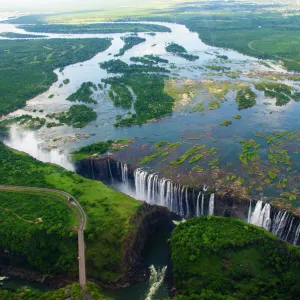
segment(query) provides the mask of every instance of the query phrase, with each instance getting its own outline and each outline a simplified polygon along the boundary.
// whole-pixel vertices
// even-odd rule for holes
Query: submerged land
[[[160,7],[49,15],[31,15],[0,22],[0,162],[0,185],[23,186],[55,189],[66,192],[78,200],[88,218],[84,234],[87,278],[92,281],[87,283],[85,290],[92,299],[159,298],[186,299],[249,299],[261,297],[272,299],[295,299],[299,293],[299,246],[300,227],[295,227],[300,217],[299,143],[300,79],[299,39],[297,35],[300,19],[298,7],[277,3],[244,3],[237,1],[222,3],[193,1],[167,4]],[[0,296],[6,299],[59,299],[70,298],[83,299],[86,295],[78,283],[77,220],[65,201],[46,194],[0,190],[0,275],[23,274],[31,281],[45,281],[53,290],[45,292],[19,288],[15,289],[0,288]],[[163,261],[147,257],[147,239],[153,232],[157,234],[168,228],[164,249],[170,248],[170,254]],[[165,199],[170,200],[170,183],[179,188],[182,202],[181,213],[171,214]],[[154,179],[167,181],[166,188],[150,205],[142,201],[153,192],[149,188]],[[224,209],[223,215],[238,215],[241,220],[213,216],[219,203],[234,201],[233,207]],[[269,219],[254,224],[264,224],[264,229],[248,224],[263,199],[265,204],[256,215],[263,220],[269,207]],[[191,218],[190,207],[197,208],[192,219],[180,223],[182,217]],[[272,222],[277,229],[268,233],[268,222]],[[168,286],[163,283],[169,266]],[[199,209],[200,200],[210,207]],[[123,287],[115,296],[110,290]],[[187,204],[189,193],[193,193],[191,203]],[[143,175],[147,186],[141,188]],[[242,206],[250,214],[240,213]],[[14,26],[6,29],[7,22]]]

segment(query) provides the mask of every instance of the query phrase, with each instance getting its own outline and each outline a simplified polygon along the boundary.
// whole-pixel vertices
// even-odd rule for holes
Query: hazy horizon
[[[3,12],[17,11],[24,12],[62,12],[75,11],[92,10],[96,10],[116,8],[124,6],[128,7],[132,6],[136,7],[137,3],[140,5],[155,5],[155,2],[169,4],[167,3],[176,2],[173,0],[158,0],[154,1],[148,0],[114,0],[108,3],[106,0],[63,0],[65,1],[57,0],[2,0],[1,2],[0,11]]]

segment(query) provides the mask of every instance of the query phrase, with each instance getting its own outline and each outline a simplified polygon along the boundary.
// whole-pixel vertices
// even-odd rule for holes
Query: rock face
[[[149,268],[144,266],[144,258],[141,256],[147,239],[149,235],[159,229],[169,227],[173,229],[174,225],[172,221],[174,217],[172,213],[168,211],[168,209],[164,207],[154,206],[144,203],[139,210],[132,221],[133,225],[136,230],[131,232],[127,237],[125,243],[124,256],[123,263],[121,267],[128,270],[120,280],[112,282],[101,282],[101,285],[114,289],[126,287],[140,281],[145,281],[149,276]]]
[[[263,227],[276,235],[283,240],[295,245],[300,245],[300,219],[291,213],[261,201],[253,200],[246,198],[242,199],[225,192],[212,190],[203,183],[203,190],[198,190],[176,183],[164,178],[159,178],[159,175],[150,173],[141,169],[136,166],[126,164],[108,157],[94,157],[76,163],[76,172],[85,177],[101,181],[109,185],[118,185],[120,190],[135,196],[134,197],[151,205],[156,205],[166,207],[175,214],[185,218],[189,218],[204,215],[212,215],[238,218],[252,224]]]

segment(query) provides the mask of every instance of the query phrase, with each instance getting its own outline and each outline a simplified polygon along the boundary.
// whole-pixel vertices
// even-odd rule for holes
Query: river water
[[[258,95],[257,105],[248,109],[239,111],[237,105],[234,92],[229,92],[226,96],[227,100],[218,110],[192,113],[188,111],[175,110],[171,116],[142,126],[138,126],[119,128],[113,127],[116,115],[125,113],[124,109],[115,107],[103,91],[96,91],[94,97],[98,103],[92,106],[98,115],[98,119],[82,129],[75,129],[67,126],[52,128],[42,128],[34,133],[12,128],[10,138],[5,142],[10,146],[16,149],[24,151],[41,160],[53,162],[72,170],[72,165],[68,160],[68,153],[73,150],[92,143],[110,139],[138,138],[129,151],[123,153],[121,158],[129,163],[146,154],[142,149],[147,148],[142,146],[164,140],[171,142],[181,141],[182,145],[177,149],[176,156],[181,155],[192,146],[200,142],[210,147],[217,147],[221,153],[220,162],[223,166],[230,161],[232,169],[238,169],[239,165],[238,156],[240,149],[240,139],[253,139],[253,133],[257,131],[271,132],[278,130],[298,130],[300,125],[300,104],[293,101],[282,107],[276,106],[273,99],[267,107],[264,103],[266,100],[261,92],[255,91]],[[172,77],[199,80],[206,78],[217,80],[226,80],[252,83],[260,78],[249,78],[245,73],[257,71],[288,73],[278,64],[268,60],[269,67],[261,64],[258,59],[243,55],[235,51],[208,46],[201,41],[197,33],[190,32],[184,25],[156,22],[142,22],[152,23],[169,27],[173,31],[169,33],[157,33],[154,37],[142,32],[137,36],[146,38],[146,42],[138,45],[127,51],[123,56],[117,58],[129,63],[131,57],[149,54],[159,55],[175,65]],[[48,91],[28,101],[25,108],[14,112],[9,116],[16,116],[24,113],[42,117],[49,113],[65,111],[73,104],[65,100],[68,96],[76,91],[82,83],[90,81],[96,84],[100,83],[101,79],[112,76],[99,67],[99,63],[112,59],[114,54],[117,54],[124,43],[121,38],[127,34],[46,34],[48,39],[55,38],[98,38],[107,37],[112,38],[112,44],[110,48],[87,61],[65,67],[63,71],[55,70],[59,80],[52,85]],[[116,292],[107,292],[117,299],[146,299],[152,284],[144,282],[132,287]],[[162,240],[162,248],[156,240],[154,250],[148,256],[147,266],[154,265],[156,271],[161,271],[167,263],[166,254],[166,236]],[[189,53],[200,56],[198,60],[191,62],[166,52],[165,45],[171,42],[175,42],[185,47]],[[231,79],[225,75],[210,74],[199,67],[214,64],[230,67],[232,71],[239,72],[239,79]],[[0,24],[0,32],[28,33],[12,24]],[[228,127],[217,126],[219,122],[230,118],[239,113],[243,118]],[[169,163],[157,160],[148,164],[154,171],[158,171]],[[166,287],[162,284],[157,290],[155,294],[161,297],[166,296]],[[273,188],[266,187],[263,195],[272,196],[277,193]],[[283,80],[287,83],[299,90],[298,82]],[[63,80],[69,78],[70,84],[59,87]],[[183,173],[188,170],[188,164],[184,164],[180,167]],[[217,58],[221,55],[226,55],[229,60],[224,61]],[[300,162],[299,157],[295,154],[293,158],[296,163]],[[47,99],[50,94],[56,95],[51,99]],[[33,110],[44,110],[42,114]],[[300,204],[298,199],[293,205]],[[239,139],[232,139],[235,135]],[[262,150],[262,156],[266,154]],[[159,281],[158,275],[155,280]]]

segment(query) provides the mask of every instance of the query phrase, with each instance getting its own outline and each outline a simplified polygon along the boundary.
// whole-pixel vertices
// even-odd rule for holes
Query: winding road
[[[54,189],[33,187],[21,186],[10,186],[0,185],[0,191],[15,192],[39,192],[41,196],[51,197],[66,204],[73,211],[76,216],[78,223],[78,254],[79,276],[79,283],[81,287],[84,298],[89,300],[91,298],[85,290],[86,282],[86,275],[85,254],[84,231],[86,226],[87,218],[85,213],[79,202],[71,195],[63,191]],[[53,195],[47,193],[48,192],[61,195],[66,197],[68,202],[61,201],[61,199],[57,198]],[[72,205],[76,207],[78,211],[77,211]],[[78,212],[79,210],[80,216],[79,216]]]

